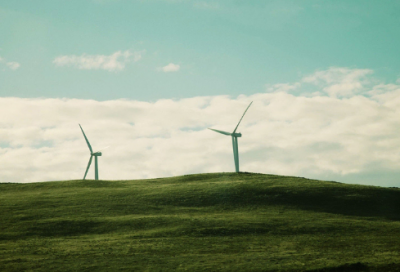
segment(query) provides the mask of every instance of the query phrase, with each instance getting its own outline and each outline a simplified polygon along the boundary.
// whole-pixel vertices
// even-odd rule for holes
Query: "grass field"
[[[400,271],[400,189],[345,184],[294,177],[246,173],[217,173],[193,175],[159,179],[123,181],[103,181],[83,180],[22,184],[0,183],[0,271],[338,271]]]

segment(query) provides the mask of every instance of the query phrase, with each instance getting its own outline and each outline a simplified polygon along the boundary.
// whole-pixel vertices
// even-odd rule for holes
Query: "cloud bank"
[[[290,175],[389,186],[400,186],[399,176],[400,156],[400,85],[396,83],[386,84],[372,79],[372,71],[342,68],[332,68],[325,71],[320,71],[294,83],[277,84],[268,88],[267,92],[233,98],[226,96],[209,96],[151,102],[124,100],[101,101],[70,99],[40,99],[0,98],[0,182],[25,182],[74,179],[82,179],[89,157],[89,151],[78,125],[80,122],[95,151],[109,145],[99,160],[100,179],[139,179],[208,172],[226,172],[235,171],[230,137],[210,131],[207,127],[228,131],[233,130],[249,102],[254,101],[238,129],[243,135],[239,140],[240,166],[242,171]],[[87,178],[93,178],[95,169],[91,169]]]
[[[117,51],[110,55],[90,55],[84,54],[80,56],[72,55],[64,55],[56,57],[53,61],[54,64],[59,67],[66,66],[70,66],[78,69],[89,70],[96,70],[119,71],[125,69],[125,65],[130,62],[135,62],[139,61],[144,53],[144,51],[131,52],[129,49],[125,51]]]

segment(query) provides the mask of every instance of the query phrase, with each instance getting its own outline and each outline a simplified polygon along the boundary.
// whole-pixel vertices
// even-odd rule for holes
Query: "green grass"
[[[218,173],[193,175],[159,179],[124,181],[72,181],[20,184],[0,183],[0,271],[400,271],[400,189],[345,184],[292,177],[246,173]]]

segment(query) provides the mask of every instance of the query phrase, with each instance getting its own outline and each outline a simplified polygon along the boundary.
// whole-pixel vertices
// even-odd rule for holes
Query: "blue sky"
[[[398,59],[400,47],[400,3],[396,1],[252,1],[130,0],[86,0],[56,1],[52,0],[28,1],[0,1],[0,56],[10,61],[18,62],[21,66],[15,71],[7,71],[0,74],[2,96],[32,97],[75,98],[105,100],[123,98],[153,101],[162,98],[180,98],[207,95],[232,95],[249,94],[265,91],[265,86],[285,82],[293,82],[314,71],[334,67],[366,68],[375,70],[375,75],[394,82],[399,76],[400,66]],[[52,61],[58,56],[107,55],[126,50],[143,54],[140,61],[128,63],[122,71],[91,70],[81,70],[70,67],[56,67]],[[162,73],[157,68],[166,66],[170,63],[180,65],[179,71],[172,73]]]
[[[233,129],[249,101],[255,101],[238,129],[244,135],[239,141],[242,170],[386,186],[400,186],[400,119],[400,2],[367,0],[329,1],[306,0],[302,1],[176,0],[76,0],[63,1],[46,0],[0,0],[0,181],[25,182],[82,178],[86,166],[88,151],[77,123],[81,123],[93,146],[111,146],[100,160],[100,177],[107,179],[145,178],[207,172],[234,171],[230,139],[209,131],[207,127],[225,130]]]

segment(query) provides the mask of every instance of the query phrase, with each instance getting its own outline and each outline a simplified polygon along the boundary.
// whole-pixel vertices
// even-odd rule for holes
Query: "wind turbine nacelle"
[[[102,156],[102,153],[100,152],[95,152],[97,153],[93,153],[93,156]]]
[[[232,133],[232,136],[236,137],[240,137],[243,135],[240,133]]]

